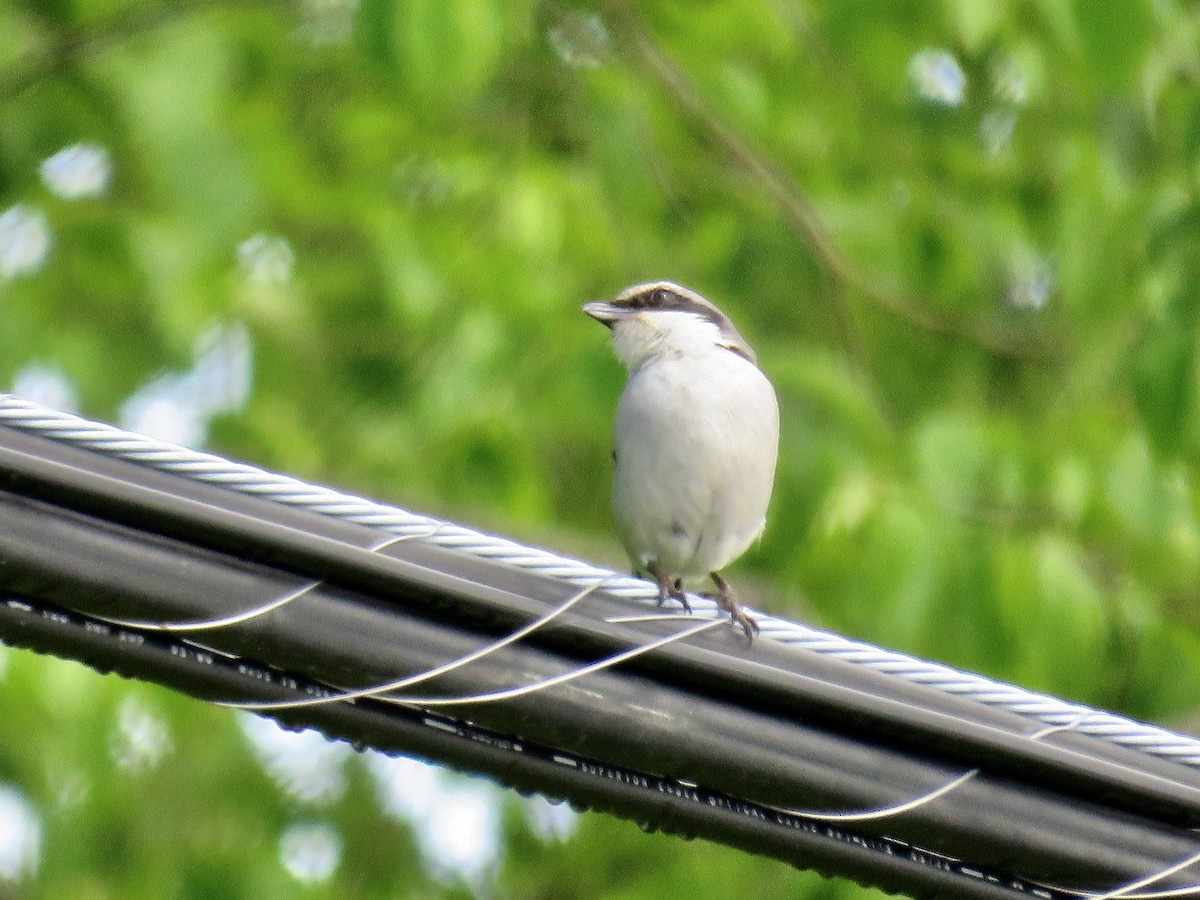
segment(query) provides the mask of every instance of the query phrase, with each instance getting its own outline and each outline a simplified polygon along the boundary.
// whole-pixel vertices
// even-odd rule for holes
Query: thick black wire
[[[425,613],[500,635],[524,626],[574,589],[557,581],[415,541],[397,544],[381,555],[368,549],[380,542],[378,532],[150,470],[0,426],[0,477],[22,492],[210,548],[247,556],[308,578],[323,579],[385,597],[413,584],[422,586],[408,601],[424,606]],[[1200,770],[1076,734],[1064,733],[1044,741],[1030,741],[1027,736],[1041,727],[1016,716],[837,661],[760,641],[752,648],[732,632],[665,648],[631,666],[660,680],[771,714],[786,714],[800,703],[808,715],[918,749],[937,751],[970,767],[980,764],[1038,785],[1162,817],[1174,823],[1200,825]],[[629,604],[597,592],[591,615],[573,611],[529,638],[529,644],[581,660],[624,650],[648,640],[646,630],[607,622],[614,613],[628,611]],[[259,596],[247,609],[263,604],[274,596]]]
[[[932,753],[917,754],[876,739],[811,723],[799,708],[789,717],[770,716],[631,674],[600,672],[572,684],[503,702],[468,705],[464,717],[494,731],[597,760],[615,768],[658,773],[754,804],[835,811],[880,809],[921,796],[961,775],[963,767]],[[0,493],[0,586],[88,613],[173,620],[191,618],[203,611],[216,618],[294,589],[294,575],[21,496]],[[900,815],[849,824],[860,836],[920,846],[995,872],[1019,867],[1019,877],[1099,889],[1158,871],[1200,848],[1200,834],[984,772],[936,800]],[[392,594],[389,603],[343,588],[323,584],[273,614],[203,635],[205,644],[331,685],[372,684],[463,657],[484,639],[467,625],[442,622],[405,610],[420,584]],[[511,647],[438,680],[448,696],[513,687],[574,668],[580,661],[529,647]],[[298,722],[319,722],[321,706],[292,710]],[[1182,874],[1168,883],[1188,883]]]
[[[708,790],[777,808],[882,809],[953,781],[968,763],[986,770],[919,809],[853,827],[868,839],[921,845],[999,872],[1018,859],[1022,876],[1098,889],[1152,874],[1195,852],[1200,838],[1169,823],[1194,820],[1193,770],[1085,739],[1057,747],[1003,729],[1012,717],[909,685],[898,687],[883,677],[759,642],[747,653],[742,639],[727,637],[662,648],[621,674],[595,673],[573,691],[544,691],[531,698],[467,707],[472,721],[621,769],[665,773],[705,784]],[[519,626],[577,592],[574,587],[409,541],[372,554],[380,534],[341,523],[325,531],[327,520],[236,495],[0,428],[0,553],[0,585],[102,616],[162,621],[222,618],[295,593],[296,602],[202,636],[214,649],[305,674],[331,686],[375,683],[463,656],[492,636]],[[451,695],[501,689],[563,671],[645,642],[685,623],[630,628],[605,621],[613,611],[629,612],[630,604],[597,595],[588,615],[573,610],[517,646],[440,681]],[[990,754],[1001,762],[987,771],[987,742],[959,740],[945,726],[959,708],[964,730],[985,728],[1014,743]],[[316,721],[317,708],[300,708],[298,721]],[[1175,876],[1162,885],[1190,884],[1188,876]],[[837,684],[843,672],[859,679]]]
[[[344,739],[359,747],[418,757],[488,778],[526,794],[537,793],[556,801],[568,800],[575,809],[605,812],[637,822],[647,830],[708,839],[825,874],[850,878],[862,884],[933,900],[1011,900],[1035,896],[1051,900],[1068,900],[1075,895],[937,856],[894,840],[859,834],[847,828],[798,818],[677,780],[623,768],[485,729],[456,718],[370,703],[340,703],[335,705],[274,711],[268,716],[289,727],[312,727],[331,737]],[[279,670],[212,654],[166,635],[120,628],[26,598],[0,599],[0,634],[7,644],[80,661],[100,671],[152,681],[204,700],[237,697],[248,701],[280,699],[299,693],[322,694],[326,688]]]

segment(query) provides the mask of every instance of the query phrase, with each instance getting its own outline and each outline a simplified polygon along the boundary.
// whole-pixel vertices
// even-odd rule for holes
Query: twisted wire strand
[[[654,605],[658,589],[646,581],[454,524],[227,460],[216,455],[184,448],[41,406],[8,394],[0,394],[0,424],[176,475],[387,532],[397,537],[428,541],[435,545],[562,580],[581,588],[602,579],[611,595]],[[1027,717],[1056,728],[1086,718],[1076,729],[1094,738],[1200,768],[1200,740],[1119,716],[857,641],[791,621],[753,611],[763,637]],[[695,611],[714,618],[723,616],[712,599],[689,594],[689,601]]]
[[[1200,884],[1142,892],[1140,889],[1154,884],[1200,863],[1200,852],[1183,859],[1152,874],[1107,891],[1101,892],[1088,891],[1076,892],[1081,900],[1160,900],[1160,898],[1195,897],[1200,896]],[[1052,885],[1056,890],[1065,890]]]
[[[216,701],[217,705],[232,707],[247,710],[262,711],[306,707],[349,701],[361,698],[376,697],[395,691],[412,687],[459,669],[495,653],[521,640],[573,607],[594,591],[603,582],[597,582],[579,591],[540,617],[504,637],[491,642],[454,660],[409,676],[366,688],[341,689],[316,697],[266,701]]]
[[[258,618],[297,600],[322,586],[325,582],[318,580],[308,582],[282,596],[234,614],[212,619],[170,622],[142,620],[108,617],[92,612],[92,617],[111,625],[140,630],[168,632],[177,634],[219,629]],[[388,538],[369,548],[369,552],[376,553],[397,543],[435,534],[438,529],[430,529],[424,533],[417,532]]]
[[[895,817],[929,804],[945,796],[982,773],[979,768],[972,768],[948,780],[939,786],[924,793],[891,805],[868,810],[854,811],[822,811],[806,809],[770,807],[775,811],[800,818],[829,822],[861,822]],[[1029,741],[1038,741],[1052,734],[1074,730],[1086,721],[1088,713],[1082,711],[1075,719],[1062,725],[1045,727],[1027,736]]]

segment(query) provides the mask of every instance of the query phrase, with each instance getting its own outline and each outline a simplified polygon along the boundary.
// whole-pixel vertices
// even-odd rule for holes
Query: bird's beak
[[[613,323],[625,315],[626,310],[604,301],[594,301],[583,305],[581,309],[584,313],[611,328]]]

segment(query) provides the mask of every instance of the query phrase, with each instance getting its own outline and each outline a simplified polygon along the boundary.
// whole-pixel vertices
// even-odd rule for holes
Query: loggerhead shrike
[[[720,570],[742,554],[762,533],[773,483],[778,448],[779,414],[774,388],[757,365],[755,353],[725,315],[703,296],[667,281],[634,285],[609,302],[591,302],[581,309],[610,328],[615,351],[630,373],[616,412],[614,435],[613,511],[620,535],[637,574],[648,574],[657,581],[660,605],[670,596],[689,608],[682,580],[710,576],[717,588],[716,601],[750,637],[759,626],[741,607]]]

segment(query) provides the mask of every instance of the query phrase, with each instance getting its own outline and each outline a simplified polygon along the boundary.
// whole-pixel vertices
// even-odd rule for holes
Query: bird
[[[657,584],[659,606],[674,598],[690,613],[684,583],[708,577],[716,587],[715,600],[751,641],[760,626],[742,607],[722,571],[758,540],[765,526],[777,465],[780,419],[774,386],[758,366],[757,356],[727,316],[714,304],[696,292],[668,280],[634,284],[611,300],[585,303],[581,311],[610,328],[613,348],[629,375],[616,409],[613,436],[612,514],[636,575],[651,577]]]

